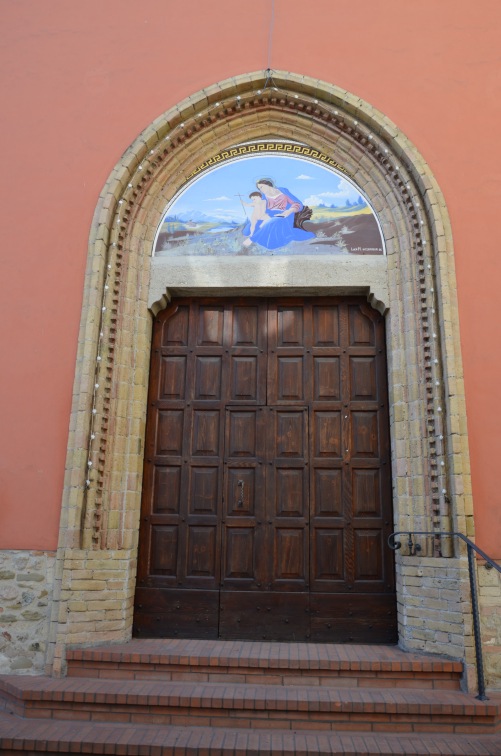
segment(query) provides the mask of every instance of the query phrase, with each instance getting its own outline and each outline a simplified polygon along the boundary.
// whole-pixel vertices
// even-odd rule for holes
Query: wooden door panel
[[[261,461],[265,451],[265,435],[264,410],[260,407],[250,407],[246,408],[237,406],[226,408],[226,460],[232,459],[245,460],[254,463]]]
[[[190,515],[217,515],[219,507],[220,488],[219,481],[220,476],[218,467],[201,467],[193,465],[190,469],[190,482],[188,494],[188,511]]]
[[[267,434],[266,497],[267,547],[268,559],[266,584],[273,590],[307,591],[308,582],[309,546],[309,533],[308,528],[309,514],[308,437],[308,412],[306,407],[278,407],[270,407],[265,414],[268,422]]]
[[[226,473],[225,500],[225,511],[226,517],[238,516],[239,517],[258,517],[262,511],[262,506],[259,501],[259,498],[264,495],[264,490],[263,471],[261,468],[251,467],[228,466]]]
[[[348,306],[348,325],[349,339],[348,346],[352,347],[361,346],[374,346],[376,337],[375,332],[375,325],[373,316],[366,304],[360,306],[354,304]]]
[[[247,592],[243,594],[221,592],[220,619],[220,637],[227,639],[266,640],[287,641],[304,641],[310,638],[309,597],[307,593],[282,592],[265,590],[260,592]]]
[[[180,300],[158,316],[154,330],[144,474],[142,516],[134,633],[154,637],[173,635],[238,638],[394,642],[396,622],[392,553],[384,546],[391,529],[391,485],[383,318],[361,300],[241,300]]]
[[[266,356],[263,343],[266,339],[266,307],[257,300],[240,308],[236,303],[198,300],[173,304],[157,318],[153,337],[147,437],[145,458],[143,512],[138,574],[138,590],[151,590],[150,607],[157,601],[176,610],[168,620],[167,613],[160,613],[157,626],[146,608],[140,609],[136,602],[136,627],[144,626],[146,616],[150,633],[162,635],[168,622],[174,634],[190,634],[192,626],[207,637],[217,637],[219,617],[223,516],[223,468],[225,423],[222,419],[227,404],[244,400],[257,403],[265,398],[266,374]],[[253,442],[248,425],[240,436],[242,444],[233,450],[237,457],[248,454],[256,444],[256,431]],[[249,479],[247,470],[238,477],[245,479],[247,495],[257,496],[259,485]],[[197,619],[195,610],[200,588],[204,591],[204,610]],[[243,571],[234,561],[229,572]],[[189,595],[194,597],[195,605],[190,604]],[[233,552],[241,559],[241,553],[238,549]]]
[[[178,561],[178,585],[183,587],[204,588],[208,590],[216,590],[218,586],[220,577],[220,569],[219,560],[216,555],[219,550],[218,539],[218,528],[216,524],[210,525],[191,521],[180,527],[180,557]]]
[[[303,377],[304,371],[304,360],[303,356],[294,355],[286,356],[277,356],[276,375],[276,401],[301,402],[305,402],[304,383]]]
[[[315,593],[310,595],[311,640],[319,642],[344,643],[396,643],[396,604],[394,595],[373,594],[360,594],[356,595],[324,593]]]
[[[382,581],[383,577],[382,563],[383,543],[381,529],[368,529],[354,528],[354,547],[356,555],[355,566],[355,581]]]
[[[233,347],[260,347],[260,342],[259,335],[262,324],[261,324],[263,309],[258,302],[255,304],[239,305],[235,306],[233,311],[231,345]]]
[[[267,358],[266,348],[267,340],[267,309],[264,303],[257,301],[251,304],[237,304],[227,313],[226,326],[225,356],[229,362],[227,371],[229,383],[229,387],[226,398],[227,404],[250,403],[261,405],[266,404],[266,380]]]
[[[271,420],[268,437],[270,453],[273,459],[278,460],[296,458],[300,459],[304,463],[306,461],[307,449],[307,408],[291,409],[277,408],[271,410]]]
[[[383,513],[381,509],[382,505],[381,494],[381,474],[379,468],[372,469],[368,468],[364,468],[358,469],[352,466],[352,485],[353,517],[374,517],[381,518]]]
[[[160,386],[161,384],[161,391],[158,398],[161,400],[184,400],[185,398],[187,359],[186,355],[178,356],[171,356],[167,355],[162,357]]]
[[[372,459],[379,458],[380,454],[379,443],[378,415],[377,410],[357,411],[351,412],[351,437],[350,441],[351,455],[351,459],[368,458]]]
[[[195,389],[194,400],[203,400],[220,401],[222,398],[222,356],[197,355],[195,363]]]
[[[262,527],[265,513],[265,477],[263,461],[266,445],[265,422],[264,413],[261,407],[237,407],[226,408],[225,457],[224,513],[222,527],[222,568],[221,589],[223,593],[228,591],[257,590],[264,582],[264,566],[262,558],[265,533]]]
[[[311,462],[312,468],[311,577],[312,639],[346,641],[350,638],[372,640],[369,624],[374,628],[374,617],[378,615],[382,630],[377,630],[382,643],[395,639],[395,612],[382,619],[375,607],[385,604],[387,597],[394,608],[394,582],[392,559],[383,546],[391,524],[391,480],[389,474],[389,449],[383,319],[364,303],[340,303],[313,307],[312,346],[314,385],[311,401]],[[374,598],[364,619],[360,620],[363,631],[352,631],[353,595],[373,593]],[[321,346],[329,340],[324,323],[330,323],[335,334],[328,350]],[[355,599],[359,609],[364,606]]]
[[[178,556],[179,528],[175,525],[153,525],[151,535],[151,575],[157,575],[176,576],[178,572]]]
[[[197,524],[193,524],[188,529],[188,542],[186,552],[186,561],[185,574],[188,581],[193,578],[208,579],[213,588],[213,581],[216,576],[217,569],[216,562],[216,547],[217,527]]]
[[[258,360],[257,356],[247,355],[236,355],[231,358],[230,378],[231,392],[230,398],[235,401],[243,401],[247,402],[258,399]]]
[[[153,513],[164,514],[175,514],[179,513],[180,507],[181,481],[181,465],[175,466],[156,466],[154,472],[153,495],[151,505],[151,509]]]
[[[250,590],[262,582],[259,567],[259,556],[260,552],[258,547],[259,533],[254,525],[246,525],[241,522],[238,524],[226,526],[224,540],[225,546],[223,554],[224,562],[222,589],[230,590],[230,586],[242,588],[247,586]]]
[[[224,449],[224,427],[221,419],[222,409],[210,401],[195,400],[196,382],[188,379],[188,397],[192,400],[187,402],[185,429],[185,451],[182,461],[183,472],[182,477],[183,482],[180,512],[180,535],[177,586],[181,588],[204,589],[217,592],[220,579],[220,566],[219,557],[221,533],[220,529],[222,486],[222,473],[220,465]],[[209,338],[211,321],[207,315],[204,336]],[[191,364],[195,367],[197,354]],[[213,621],[217,625],[217,615]],[[216,319],[215,325],[219,327]]]
[[[342,494],[343,476],[343,472],[341,468],[335,469],[317,466],[313,471],[312,490],[312,494],[314,506],[313,516],[333,518],[334,517],[342,517],[343,513],[343,498]]]
[[[312,586],[317,590],[327,590],[326,581],[344,581],[346,576],[344,570],[345,559],[344,548],[344,534],[342,526],[335,527],[332,522],[329,527],[315,527],[312,532],[312,545],[311,578]]]
[[[225,309],[223,304],[215,305],[210,305],[200,304],[198,314],[198,324],[196,345],[209,347],[218,346],[223,346],[224,320],[224,313]]]
[[[302,306],[278,305],[277,312],[277,347],[284,347],[303,346],[304,340],[304,310]]]
[[[341,412],[334,410],[320,410],[313,412],[312,428],[313,442],[313,455],[315,460],[327,459],[332,460],[339,460],[343,457],[342,444],[341,419]]]
[[[173,410],[159,409],[157,416],[157,426],[156,441],[154,449],[154,453],[156,457],[167,456],[181,456],[183,452],[184,428],[184,421],[185,413],[183,409],[171,409]]]
[[[311,358],[306,348],[306,340],[311,339],[310,328],[310,319],[302,305],[270,302],[268,309],[268,405],[306,403],[309,399],[309,394],[311,390]]]
[[[274,530],[274,540],[273,549],[274,557],[272,586],[275,590],[281,586],[304,590],[307,582],[308,574],[308,542],[305,526],[301,525],[296,527],[276,526]]]
[[[275,466],[275,510],[274,515],[278,517],[294,517],[307,518],[309,514],[308,499],[308,492],[307,487],[308,483],[304,468],[295,469],[290,467],[281,467]]]
[[[180,589],[147,588],[137,587],[135,597],[134,635],[141,638],[192,637],[208,639],[216,639],[218,635],[218,627],[214,620],[219,614],[219,595],[217,591],[211,591],[191,589]]]
[[[312,398],[314,402],[326,401],[330,402],[341,399],[340,389],[341,383],[340,369],[341,365],[339,356],[313,356],[313,371],[314,389]]]
[[[339,312],[339,306],[331,304],[319,305],[313,304],[312,309],[312,346],[321,347],[339,347],[340,343]]]
[[[175,311],[168,310],[169,317],[158,319],[157,322],[158,330],[160,331],[159,338],[155,340],[155,345],[166,347],[188,347],[188,342],[189,322],[191,309],[189,304],[180,304],[175,307]]]
[[[231,458],[246,459],[256,461],[259,455],[264,452],[261,448],[262,438],[259,437],[262,430],[260,421],[261,417],[255,409],[239,409],[237,410],[227,410],[226,416],[228,425],[226,440],[226,457]],[[261,442],[258,450],[258,439]]]
[[[354,356],[350,358],[350,365],[351,401],[369,401],[367,400],[377,401],[376,370],[376,357],[371,355],[369,356]]]
[[[223,524],[222,571],[221,584],[222,590],[254,590],[264,584],[264,530],[262,526],[264,521],[264,471],[262,466],[246,467],[229,462],[226,469],[226,479]]]
[[[201,457],[215,457],[219,459],[222,455],[221,441],[220,436],[220,410],[208,409],[193,409],[192,416],[191,441],[191,454],[192,458]]]

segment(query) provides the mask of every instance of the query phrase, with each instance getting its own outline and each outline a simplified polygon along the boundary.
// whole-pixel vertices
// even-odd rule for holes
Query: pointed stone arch
[[[392,122],[366,102],[333,85],[285,72],[274,72],[272,87],[268,87],[261,72],[229,79],[195,94],[156,119],[130,146],[112,172],[100,196],[92,224],[81,321],[56,574],[56,588],[51,635],[53,670],[62,669],[65,645],[130,638],[136,561],[152,316],[168,302],[171,290],[207,291],[207,279],[180,281],[166,262],[160,272],[153,270],[151,253],[156,229],[167,203],[197,167],[224,150],[249,140],[277,138],[300,142],[333,158],[344,167],[369,199],[379,217],[387,250],[383,271],[370,268],[357,275],[335,263],[298,286],[292,264],[280,271],[280,260],[272,261],[277,270],[274,286],[283,293],[297,290],[365,294],[373,306],[386,313],[387,331],[395,525],[397,529],[473,531],[473,521],[452,238],[445,202],[431,171],[414,146]],[[400,616],[400,642],[404,647],[443,652],[443,647],[412,631],[406,597],[405,558],[398,557],[397,564]],[[87,623],[71,606],[92,589],[99,618]],[[462,621],[454,649],[447,652],[460,657],[466,653]],[[265,288],[248,275],[246,291]],[[461,569],[460,559],[448,559],[448,565]],[[102,599],[94,588],[103,587]]]

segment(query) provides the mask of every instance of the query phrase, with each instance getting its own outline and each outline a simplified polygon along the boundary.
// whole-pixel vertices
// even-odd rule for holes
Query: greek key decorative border
[[[339,171],[352,178],[352,175],[342,166],[332,158],[306,145],[288,142],[269,141],[251,143],[239,145],[223,151],[207,160],[199,166],[189,175],[187,181],[208,169],[212,168],[218,164],[226,161],[260,153],[279,153],[299,156],[308,158],[327,165]]]

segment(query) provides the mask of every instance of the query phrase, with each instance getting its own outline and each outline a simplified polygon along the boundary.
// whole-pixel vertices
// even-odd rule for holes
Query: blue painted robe
[[[244,236],[249,236],[251,241],[271,250],[287,245],[292,241],[306,241],[315,237],[314,233],[294,227],[294,212],[285,218],[280,214],[296,205],[295,212],[299,212],[304,205],[285,188],[281,187],[276,187],[281,194],[275,198],[266,197],[263,193],[261,197],[267,202],[266,214],[272,219],[263,224],[261,220],[257,222],[254,233],[250,236],[250,219],[246,223],[243,230]],[[272,206],[276,204],[280,204],[280,209]]]

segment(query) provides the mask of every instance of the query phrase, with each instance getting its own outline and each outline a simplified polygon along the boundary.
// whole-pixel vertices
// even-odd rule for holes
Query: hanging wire
[[[271,71],[272,42],[273,40],[273,32],[275,16],[275,0],[271,0],[271,15],[269,27],[268,43],[267,60],[267,71]]]
[[[269,88],[278,91],[276,84],[273,79],[273,69],[271,68],[273,33],[275,17],[275,0],[271,0],[271,13],[269,25],[267,57],[267,67],[265,70],[265,81],[262,92],[263,91]]]

